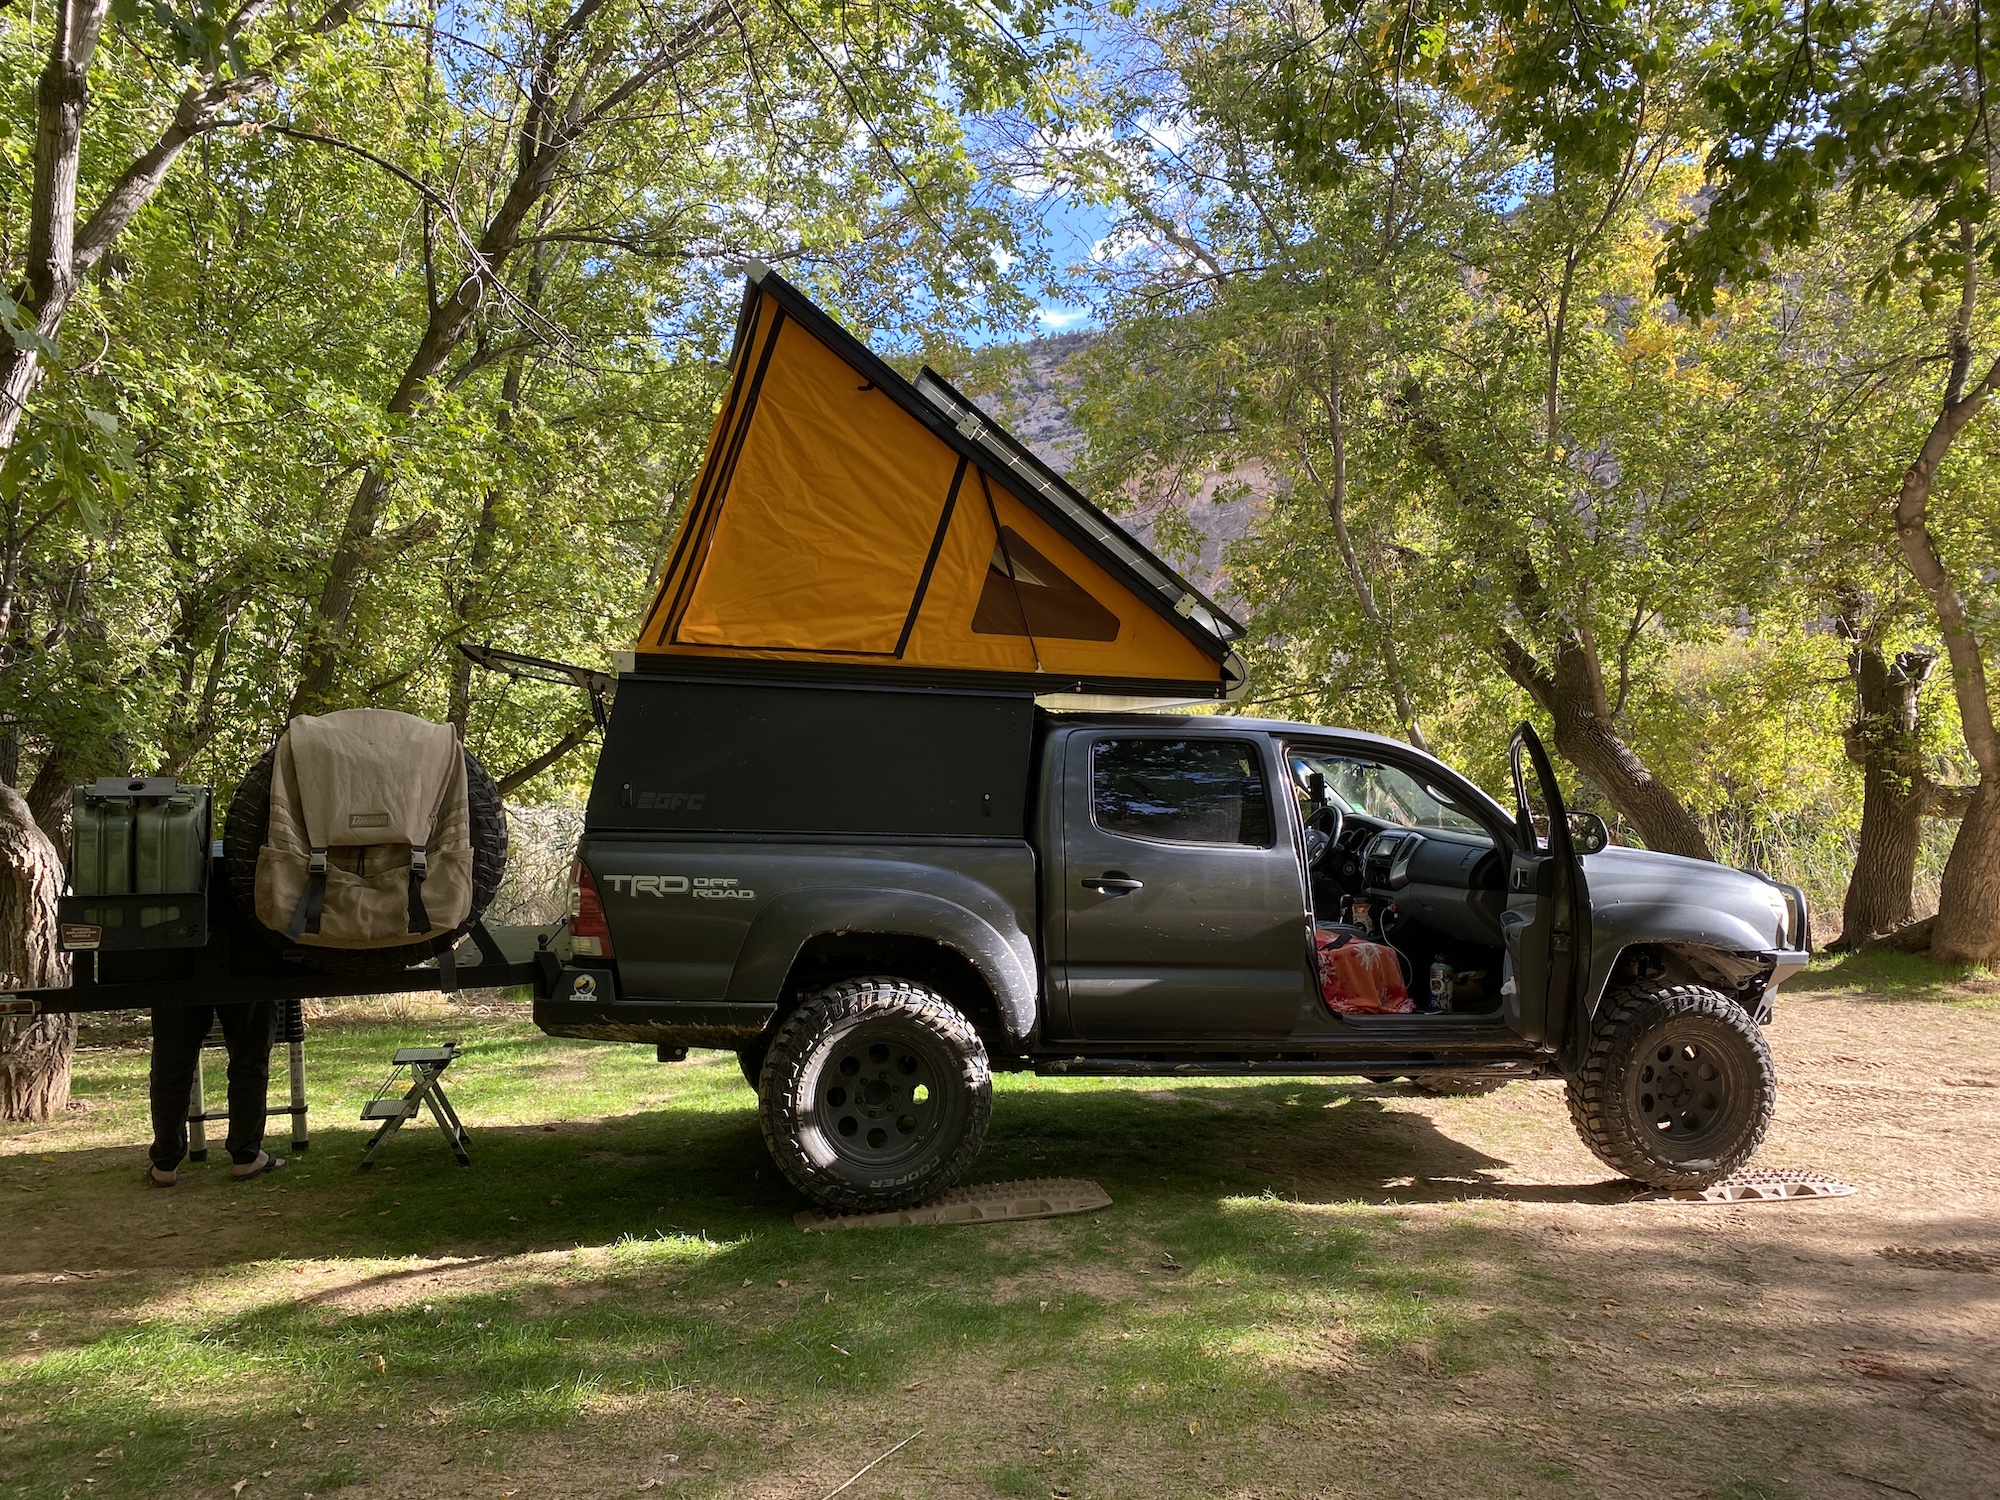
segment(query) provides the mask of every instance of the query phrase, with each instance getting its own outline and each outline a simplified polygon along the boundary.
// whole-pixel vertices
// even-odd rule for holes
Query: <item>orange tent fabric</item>
[[[974,683],[1036,691],[1221,697],[1241,687],[1242,669],[1230,648],[1242,629],[1023,449],[932,371],[909,384],[777,275],[765,271],[748,288],[728,383],[700,480],[636,647],[641,666],[752,661],[843,667],[848,675]]]

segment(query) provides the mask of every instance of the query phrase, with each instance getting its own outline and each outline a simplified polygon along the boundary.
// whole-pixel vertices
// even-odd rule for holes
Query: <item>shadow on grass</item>
[[[1392,1109],[1400,1090],[1297,1080],[1173,1088],[1004,1079],[976,1179],[1092,1175],[1115,1199],[1103,1213],[983,1228],[801,1235],[789,1220],[801,1203],[765,1156],[751,1098],[712,1060],[663,1077],[697,1097],[572,1124],[483,1126],[470,1108],[474,1167],[458,1169],[426,1118],[391,1141],[377,1173],[355,1173],[366,1132],[351,1124],[319,1131],[313,1150],[285,1175],[238,1187],[214,1164],[171,1193],[146,1193],[125,1147],[7,1158],[0,1181],[23,1222],[71,1226],[62,1258],[31,1234],[0,1249],[11,1269],[32,1266],[0,1303],[15,1355],[0,1371],[0,1472],[30,1497],[75,1489],[114,1450],[124,1493],[220,1492],[259,1468],[214,1435],[287,1436],[270,1493],[329,1490],[444,1462],[467,1482],[544,1442],[546,1456],[605,1441],[635,1465],[669,1439],[688,1467],[713,1459],[719,1477],[788,1474],[801,1464],[771,1439],[777,1425],[821,1431],[874,1414],[995,1445],[1052,1412],[1195,1471],[1196,1429],[1269,1433],[1311,1417],[1348,1369],[1363,1386],[1441,1381],[1510,1361],[1553,1390],[1585,1391],[1600,1375],[1552,1372],[1582,1311],[1606,1360],[1659,1356],[1613,1331],[1612,1306],[1639,1306],[1656,1279],[1702,1277],[1681,1301],[1709,1301],[1717,1280],[1757,1297],[1819,1299],[1855,1343],[1886,1341],[1847,1311],[1849,1282],[1907,1269],[1752,1255],[1691,1269],[1672,1220],[1651,1217],[1602,1250],[1578,1240],[1558,1267],[1494,1216],[1409,1215],[1372,1208],[1426,1199],[1618,1202],[1631,1191],[1617,1182],[1528,1187],[1498,1181],[1511,1162],[1448,1133],[1458,1106]],[[1770,1385],[1761,1396],[1824,1428],[1839,1411],[1837,1390]],[[1903,1308],[1948,1312],[1964,1278],[1934,1274]],[[995,1468],[1012,1490],[1050,1469],[1041,1442]],[[565,1484],[558,1466],[541,1486],[553,1493],[629,1492],[639,1480]],[[102,1278],[46,1284],[65,1265]],[[1681,1311],[1645,1325],[1663,1337]]]
[[[2000,976],[1971,964],[1944,964],[1924,955],[1877,950],[1866,952],[1824,956],[1814,961],[1805,974],[1792,981],[1791,989],[1846,994],[1859,999],[1892,1002],[1954,1002],[2000,1006]]]
[[[458,1168],[426,1113],[386,1142],[373,1173],[355,1172],[368,1134],[355,1126],[315,1127],[314,1146],[285,1172],[251,1185],[229,1182],[219,1153],[205,1166],[184,1166],[182,1185],[167,1193],[146,1190],[120,1150],[93,1149],[11,1158],[0,1172],[25,1193],[15,1204],[55,1238],[41,1253],[31,1232],[0,1252],[0,1266],[22,1270],[83,1258],[102,1271],[329,1257],[474,1257],[556,1251],[665,1234],[725,1241],[774,1229],[795,1235],[790,1216],[807,1205],[771,1164],[747,1089],[734,1112],[705,1100],[584,1122],[484,1127],[469,1109],[473,1166]],[[1635,1190],[1621,1181],[1525,1185],[1501,1180],[1511,1163],[1444,1133],[1426,1113],[1388,1108],[1394,1089],[1307,1081],[1186,1090],[1018,1085],[1002,1088],[985,1150],[967,1177],[972,1183],[1057,1175],[1095,1178],[1128,1210],[1255,1196],[1309,1204],[1383,1204],[1461,1200],[1616,1203]]]

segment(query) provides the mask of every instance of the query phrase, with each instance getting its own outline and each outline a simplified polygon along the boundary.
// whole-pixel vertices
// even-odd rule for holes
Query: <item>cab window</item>
[[[1114,834],[1163,842],[1270,847],[1274,837],[1268,790],[1257,745],[1249,741],[1201,739],[1119,738],[1097,741],[1092,752],[1092,808],[1097,827]]]
[[[1485,834],[1488,830],[1465,810],[1445,790],[1398,767],[1296,746],[1289,753],[1294,788],[1300,800],[1302,813],[1309,815],[1313,808],[1309,789],[1315,774],[1323,778],[1326,797],[1345,814],[1358,814],[1394,826]]]

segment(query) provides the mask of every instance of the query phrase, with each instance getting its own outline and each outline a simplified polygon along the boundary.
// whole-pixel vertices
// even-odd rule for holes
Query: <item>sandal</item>
[[[157,1175],[157,1170],[150,1162],[145,1169],[145,1181],[149,1186],[157,1188],[171,1188],[177,1186],[177,1172],[164,1178]]]
[[[260,1152],[261,1160],[251,1171],[241,1173],[231,1172],[232,1180],[236,1182],[246,1182],[271,1172],[282,1170],[288,1166],[288,1160],[270,1155],[268,1152]]]

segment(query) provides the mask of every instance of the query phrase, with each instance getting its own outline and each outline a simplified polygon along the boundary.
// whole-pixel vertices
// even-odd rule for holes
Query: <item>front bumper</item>
[[[1765,955],[1773,962],[1773,969],[1766,983],[1765,992],[1767,996],[1773,994],[1783,982],[1806,968],[1812,957],[1810,950],[1800,949],[1796,950],[1778,950]]]

